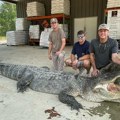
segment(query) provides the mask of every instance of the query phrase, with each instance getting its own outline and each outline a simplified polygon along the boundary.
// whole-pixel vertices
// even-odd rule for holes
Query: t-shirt
[[[63,29],[58,28],[58,31],[51,31],[50,35],[49,36],[49,41],[53,43],[52,53],[53,52],[54,53],[58,51],[61,47],[62,43],[62,39],[65,38],[65,34],[63,30]]]
[[[109,38],[108,38],[107,42],[103,43],[100,43],[99,39],[95,39],[91,41],[90,51],[92,54],[93,52],[95,56],[95,60],[96,68],[100,69],[100,68],[104,67],[110,63],[111,62],[112,54],[113,53],[117,53],[118,51],[118,42],[116,40]]]
[[[77,59],[78,59],[83,56],[89,54],[90,54],[89,48],[90,44],[86,39],[85,41],[81,46],[79,42],[76,42],[73,47],[71,54],[76,55],[77,55]]]

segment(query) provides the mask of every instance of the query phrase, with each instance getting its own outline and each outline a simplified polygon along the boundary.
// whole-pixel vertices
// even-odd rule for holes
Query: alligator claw
[[[24,82],[25,83],[19,82],[17,84],[17,88],[18,92],[22,92],[22,94],[25,90],[26,92],[26,90],[29,85],[30,84],[28,84]]]
[[[79,109],[83,109],[82,105],[80,103],[76,103],[72,105],[71,108],[73,110],[75,110],[79,111]]]
[[[18,92],[22,92],[22,94],[25,90],[26,92],[26,90],[30,84],[32,80],[34,77],[32,74],[27,75],[24,79],[19,80],[17,84],[17,88]]]

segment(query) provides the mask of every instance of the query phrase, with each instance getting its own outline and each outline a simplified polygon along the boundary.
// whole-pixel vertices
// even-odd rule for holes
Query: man
[[[120,59],[118,55],[118,45],[117,41],[111,38],[109,38],[109,28],[107,24],[101,24],[98,29],[98,33],[99,37],[98,39],[95,39],[91,41],[91,48],[90,46],[91,51],[90,55],[92,67],[93,67],[93,70],[91,74],[93,76],[98,76],[99,72],[100,69],[108,65],[111,61],[115,63],[120,64]]]
[[[65,47],[66,43],[65,34],[63,30],[59,28],[59,26],[57,18],[53,18],[50,20],[51,26],[53,29],[54,30],[50,33],[49,38],[49,43],[48,54],[48,58],[53,61],[54,70],[57,71],[63,71],[64,61],[65,52],[63,51]]]
[[[77,69],[77,68],[79,69],[84,67],[87,71],[88,74],[91,67],[90,62],[90,56],[89,47],[89,43],[86,39],[85,32],[83,30],[79,30],[81,31],[78,31],[77,35],[78,39],[78,42],[75,43],[72,50],[70,58],[65,60],[66,65],[73,67],[73,69]],[[77,54],[77,58],[76,60],[76,56]]]

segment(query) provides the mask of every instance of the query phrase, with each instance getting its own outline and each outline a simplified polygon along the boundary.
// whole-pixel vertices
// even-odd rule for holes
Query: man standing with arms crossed
[[[65,54],[64,50],[66,43],[65,34],[63,30],[59,28],[59,26],[57,18],[53,18],[50,20],[51,26],[53,29],[50,34],[49,37],[49,43],[48,54],[48,58],[53,61],[54,70],[57,71],[63,71],[64,63],[64,58]]]

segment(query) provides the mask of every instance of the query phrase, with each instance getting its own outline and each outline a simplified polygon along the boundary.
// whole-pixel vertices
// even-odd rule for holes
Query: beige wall
[[[77,40],[77,32],[80,30],[85,30],[87,34],[86,33],[87,39],[87,40],[91,41],[92,39],[96,38],[97,34],[96,32],[97,30],[97,17],[88,17],[84,18],[75,18],[74,21],[74,42],[78,41]]]

